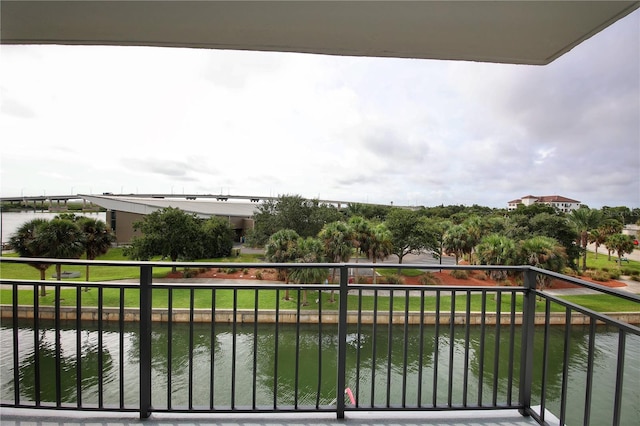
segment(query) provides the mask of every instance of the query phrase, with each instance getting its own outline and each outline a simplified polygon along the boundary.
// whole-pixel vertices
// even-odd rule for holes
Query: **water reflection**
[[[231,324],[194,324],[191,332],[188,324],[154,323],[152,327],[152,405],[157,409],[187,407],[191,396],[193,406],[223,408],[261,406],[270,407],[299,406],[310,407],[335,404],[337,376],[337,327],[333,325],[301,325],[298,339],[295,325],[279,325],[277,331],[275,324],[237,324],[235,336]],[[406,333],[403,326],[363,325],[360,329],[351,324],[347,331],[346,385],[352,389],[360,407],[406,404],[410,407],[447,403],[448,389],[452,389],[452,404],[475,404],[479,398],[480,378],[482,373],[482,402],[490,403],[495,393],[498,404],[518,398],[520,328],[515,326],[512,340],[509,327],[501,327],[498,345],[494,326],[487,327],[484,334],[479,327],[455,325],[452,335],[449,327],[440,327],[437,337],[433,326],[409,327]],[[105,406],[118,406],[121,397],[127,406],[135,407],[138,400],[138,368],[139,338],[135,324],[126,324],[121,344],[117,324],[104,324],[100,346],[96,324],[84,323],[80,338],[81,395],[83,404],[97,404],[100,375]],[[40,368],[40,398],[43,402],[56,403],[56,336],[51,323],[42,321],[38,337],[38,354],[34,349],[34,332],[30,322],[20,323],[18,380],[22,402],[36,400],[35,361],[38,356]],[[592,424],[610,423],[613,404],[618,334],[599,327],[595,340]],[[570,424],[582,424],[589,340],[588,328],[572,326],[568,342],[568,418]],[[65,323],[57,336],[60,341],[61,401],[68,404],[77,401],[77,335],[73,323]],[[564,327],[551,327],[546,378],[547,407],[557,414],[562,387],[565,333]],[[639,418],[640,338],[628,337],[622,418],[629,420]],[[11,324],[3,322],[0,332],[0,379],[2,401],[13,401],[14,384]],[[538,404],[541,392],[544,328],[538,328],[535,335],[533,401]],[[449,363],[453,363],[453,375],[449,375]],[[103,370],[97,371],[101,355]],[[494,365],[496,347],[499,361]],[[515,369],[510,370],[510,355]]]

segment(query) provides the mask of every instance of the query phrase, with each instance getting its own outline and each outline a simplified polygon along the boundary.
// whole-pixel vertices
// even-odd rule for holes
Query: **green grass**
[[[601,247],[596,258],[595,252],[587,252],[587,267],[591,269],[597,269],[601,270],[604,269],[613,270],[618,269],[617,256],[612,255],[609,261],[607,250]],[[622,271],[630,271],[629,275],[632,275],[633,273],[640,274],[640,262],[632,260],[627,261],[629,262],[622,262]],[[580,265],[582,264],[580,260]]]
[[[609,295],[582,295],[562,297],[566,300],[599,312],[637,312],[639,308],[638,304],[630,301],[621,300]],[[237,290],[238,309],[253,309],[255,302],[255,290]],[[276,290],[259,290],[259,309],[276,309]],[[216,308],[221,309],[231,309],[233,305],[233,290],[218,289],[216,293]],[[212,292],[206,289],[196,290],[194,292],[194,307],[200,309],[211,308]],[[173,308],[188,308],[190,303],[190,291],[186,289],[174,289],[173,294]],[[103,307],[118,307],[120,303],[120,289],[103,289]],[[98,289],[92,287],[88,292],[81,291],[81,306],[94,307],[98,305]],[[168,290],[156,288],[153,292],[153,308],[166,308],[168,304]],[[60,292],[61,306],[75,306],[77,290],[63,287]],[[139,306],[139,293],[137,289],[125,289],[124,306],[134,308]],[[18,291],[18,304],[32,306],[33,302],[33,290],[25,290]],[[297,309],[297,291],[291,290],[291,301],[280,300],[280,309]],[[375,304],[375,297],[365,294],[362,298],[362,310],[373,311]],[[383,312],[389,312],[390,297],[380,296],[377,299],[377,310]],[[53,306],[55,293],[50,287],[46,296],[39,298],[39,303],[44,306]],[[338,305],[329,301],[329,291],[322,292],[323,310],[336,310]],[[482,309],[482,295],[471,295],[471,311],[478,312]],[[395,296],[393,300],[393,311],[404,311],[406,302],[404,296]],[[0,303],[5,304],[12,303],[12,289],[1,289],[0,294]],[[318,296],[317,291],[308,291],[308,299],[311,305],[301,308],[305,310],[317,310],[315,301]],[[436,311],[436,298],[432,296],[425,296],[425,311]],[[443,295],[440,299],[440,310],[449,312],[451,305],[451,297]],[[419,311],[421,302],[419,297],[409,297],[409,311]],[[488,312],[496,312],[496,302],[493,294],[486,297],[486,308]],[[457,296],[455,310],[461,312],[466,311],[466,296]],[[348,297],[348,310],[358,310],[358,300],[356,294]],[[511,297],[503,296],[501,311],[507,314],[511,309]],[[522,311],[522,296],[516,296],[516,311]],[[563,312],[565,308],[553,303],[550,308],[555,312]],[[539,309],[544,307],[544,301],[538,301]],[[284,297],[284,291],[280,291],[280,298]]]

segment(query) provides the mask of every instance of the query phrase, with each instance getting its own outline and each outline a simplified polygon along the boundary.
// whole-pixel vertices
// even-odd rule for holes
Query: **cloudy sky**
[[[477,204],[505,208],[507,201],[526,195],[564,195],[593,207],[616,206],[640,207],[640,9],[588,40],[546,67],[447,61],[341,57],[301,54],[126,47],[0,46],[1,145],[0,196],[84,193],[168,193],[256,195],[299,194],[303,197],[401,205]]]

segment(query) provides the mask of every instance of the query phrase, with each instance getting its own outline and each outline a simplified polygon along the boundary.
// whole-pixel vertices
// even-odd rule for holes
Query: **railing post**
[[[339,308],[338,339],[337,381],[336,398],[337,403],[336,414],[338,419],[344,419],[345,413],[345,398],[344,394],[346,387],[345,379],[346,371],[346,347],[347,325],[347,310],[348,288],[348,266],[341,266],[340,269]]]
[[[519,396],[520,414],[524,416],[531,416],[531,400],[533,373],[533,352],[536,296],[536,272],[528,268],[524,273],[524,286],[526,289],[524,293],[523,300],[522,328],[521,351],[520,367]]]
[[[147,265],[140,266],[140,323],[139,336],[140,378],[140,418],[148,418],[150,414],[151,404],[151,336],[152,292],[151,286],[152,282],[152,267]]]

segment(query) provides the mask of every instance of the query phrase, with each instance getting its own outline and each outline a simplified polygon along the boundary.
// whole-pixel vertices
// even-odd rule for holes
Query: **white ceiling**
[[[232,1],[226,2],[204,1],[77,1],[19,1],[3,0],[0,6],[0,37],[3,44],[67,44],[165,46],[247,50],[304,52],[340,55],[446,59],[529,64],[547,64],[640,6],[638,1],[336,1]]]

